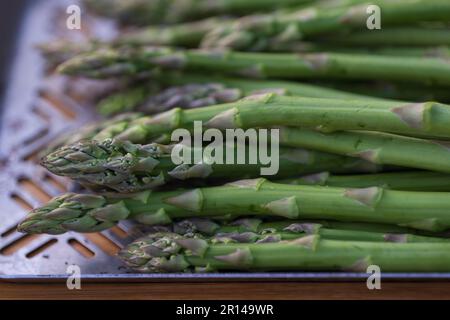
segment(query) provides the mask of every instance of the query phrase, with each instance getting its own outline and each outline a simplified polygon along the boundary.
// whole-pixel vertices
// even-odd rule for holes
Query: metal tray
[[[74,264],[80,266],[83,280],[94,281],[272,281],[278,280],[331,281],[365,281],[368,275],[364,273],[323,272],[253,273],[161,274],[142,274],[130,273],[114,256],[116,251],[137,236],[133,225],[124,223],[117,228],[96,234],[85,235],[70,233],[59,236],[43,235],[30,236],[18,233],[14,228],[30,208],[40,205],[51,197],[74,188],[67,180],[51,175],[37,164],[37,154],[51,140],[59,134],[73,129],[94,118],[88,102],[82,96],[88,90],[103,90],[108,84],[84,80],[74,80],[59,76],[45,76],[44,62],[33,46],[55,36],[56,30],[64,29],[64,20],[57,17],[56,12],[65,12],[65,8],[75,1],[46,0],[42,1],[32,1],[22,22],[20,37],[17,37],[16,49],[3,105],[3,112],[0,127],[0,279],[8,281],[61,281],[67,278],[67,266]],[[450,280],[450,273],[385,273],[382,278],[396,280]],[[82,16],[82,32],[103,32],[114,27],[111,23]],[[67,31],[66,37],[80,37],[80,31]]]

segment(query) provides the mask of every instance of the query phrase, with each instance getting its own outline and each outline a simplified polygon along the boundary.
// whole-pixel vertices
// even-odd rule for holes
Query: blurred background
[[[4,1],[0,2],[0,44],[1,42],[0,51],[0,101],[2,101],[6,84],[5,85],[9,64],[8,62],[12,55],[18,34],[21,21],[28,0],[18,0],[16,1]]]

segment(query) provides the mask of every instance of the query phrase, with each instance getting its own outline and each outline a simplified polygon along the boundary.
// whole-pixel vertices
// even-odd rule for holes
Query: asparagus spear
[[[107,136],[113,136],[123,131],[128,123],[142,116],[140,113],[124,113],[107,120],[89,123],[76,130],[61,135],[49,143],[45,149],[39,154],[39,159],[65,145],[74,143],[80,140],[90,139],[100,134]]]
[[[209,18],[207,19],[174,25],[152,26],[129,31],[122,34],[113,40],[111,44],[115,46],[120,45],[154,45],[171,46],[195,48],[199,45],[202,39],[210,30],[219,25],[229,23],[229,20],[220,18]]]
[[[261,233],[272,230],[280,231],[294,224],[303,224],[305,223],[317,225],[330,229],[342,230],[361,231],[377,233],[416,234],[419,230],[394,225],[370,223],[352,222],[345,222],[329,220],[289,220],[285,219],[267,222],[257,218],[243,218],[237,219],[225,224],[223,223],[219,224],[210,219],[197,217],[178,221],[172,224],[172,229],[168,229],[164,230],[182,234],[195,233],[200,233],[210,235],[220,232],[252,232]],[[437,234],[425,233],[421,231],[420,235],[429,236],[433,236]]]
[[[186,108],[193,108],[235,101],[242,97],[242,92],[237,88],[227,88],[220,84],[211,83],[201,84],[194,83],[170,87],[166,89],[161,89],[160,86],[150,82],[150,84],[143,84],[136,87],[132,87],[108,97],[101,101],[98,105],[99,112],[104,115],[108,115],[130,111],[138,111],[147,114],[151,114],[169,110],[175,107]]]
[[[282,240],[291,240],[299,237],[313,234],[317,234],[326,239],[358,241],[403,242],[445,242],[450,241],[450,239],[444,238],[417,235],[409,233],[402,233],[382,232],[369,230],[358,230],[355,225],[353,229],[343,228],[332,228],[324,226],[320,223],[303,221],[291,221],[287,220],[274,222],[263,222],[257,219],[242,219],[245,220],[250,220],[251,227],[246,225],[247,221],[243,221],[237,220],[229,225],[219,225],[208,219],[195,218],[181,221],[174,224],[173,232],[183,235],[188,235],[196,233],[200,233],[210,237],[212,241],[229,243],[234,241],[242,243],[257,242],[272,242]]]
[[[205,125],[221,129],[242,127],[246,128],[253,127],[264,127],[276,125],[296,126],[312,128],[316,128],[323,132],[330,132],[342,130],[364,130],[390,132],[413,136],[427,135],[433,137],[450,138],[450,130],[447,125],[450,121],[450,116],[446,119],[447,113],[450,113],[450,106],[435,103],[413,104],[407,104],[396,102],[338,101],[331,99],[318,99],[291,97],[285,97],[274,94],[267,94],[248,97],[242,101],[242,105],[236,102],[234,107],[220,113],[209,120]]]
[[[109,41],[104,41],[97,39],[93,39],[88,42],[77,42],[64,40],[60,39],[38,44],[37,47],[46,60],[48,70],[52,69],[67,60],[80,54],[111,47],[151,45],[160,46],[172,46],[194,48],[198,46],[203,36],[215,26],[226,23],[226,19],[213,18],[209,18],[203,20],[176,25],[164,26],[153,26],[122,32],[115,38]]]
[[[326,134],[311,130],[285,127],[280,129],[280,141],[281,145],[293,147],[298,147],[361,158],[377,164],[385,164],[450,173],[450,154],[447,141],[427,140],[374,132],[339,132]]]
[[[450,244],[444,243],[392,243],[328,240],[317,235],[313,235],[288,241],[282,241],[271,243],[239,243],[215,244],[208,241],[199,236],[186,237],[173,233],[155,233],[137,240],[122,250],[119,255],[126,265],[140,272],[184,272],[193,270],[200,271],[243,270],[340,270],[359,272],[366,272],[368,266],[374,264],[380,267],[383,272],[390,271],[399,271],[436,272],[450,270]]]
[[[194,179],[222,179],[231,180],[246,177],[257,177],[261,175],[261,168],[268,166],[259,159],[255,159],[255,163],[249,163],[249,154],[258,154],[257,148],[249,145],[244,146],[245,154],[247,160],[246,164],[227,164],[224,159],[228,159],[226,154],[230,152],[236,157],[238,146],[232,147],[224,146],[223,151],[223,163],[209,163],[207,156],[203,155],[203,159],[192,164],[174,164],[172,154],[172,146],[155,144],[140,145],[108,139],[100,142],[93,140],[80,141],[74,144],[65,146],[43,158],[41,164],[54,174],[69,177],[81,183],[96,186],[123,193],[140,191],[157,187],[174,180],[190,181]],[[328,170],[335,172],[351,171],[362,167],[362,163],[352,158],[294,148],[280,148],[279,153],[279,169],[273,177],[285,177]],[[196,149],[186,147],[185,152],[194,153]]]
[[[121,220],[133,218],[144,224],[162,224],[169,223],[176,218],[186,218],[199,216],[208,217],[224,215],[267,215],[292,219],[323,219],[394,224],[429,231],[444,231],[450,227],[450,198],[447,192],[422,192],[387,190],[378,187],[362,188],[344,188],[313,186],[297,186],[273,183],[261,178],[253,180],[243,180],[221,186],[172,191],[150,192],[146,191],[137,195],[84,195],[70,193],[53,199],[42,207],[34,209],[18,228],[21,232],[58,234],[71,230],[81,232],[91,232],[109,228]]]
[[[412,171],[408,172],[396,172],[372,174],[346,175],[334,175],[328,172],[324,172],[308,175],[298,178],[281,180],[276,182],[283,183],[288,183],[296,185],[322,185],[352,188],[363,188],[376,186],[398,190],[421,191],[450,191],[450,175],[437,172],[419,171]]]
[[[383,47],[379,48],[361,47],[356,48],[352,47],[332,47],[324,45],[307,45],[303,43],[297,44],[293,43],[294,50],[284,49],[282,48],[278,50],[300,51],[311,52],[329,52],[353,54],[368,54],[390,56],[408,57],[425,58],[434,58],[446,60],[450,57],[450,50],[447,46],[431,47]],[[300,46],[304,46],[304,50],[296,49]]]
[[[129,128],[119,135],[117,138],[138,142],[153,138],[177,128],[191,128],[194,121],[202,121],[205,126],[218,129],[268,127],[281,125],[314,128],[324,132],[332,132],[340,130],[368,130],[397,133],[412,136],[417,136],[437,138],[450,138],[450,129],[448,125],[450,118],[450,106],[433,102],[421,103],[409,103],[385,101],[338,100],[330,99],[291,97],[282,96],[271,93],[250,96],[233,103],[224,104],[186,110],[175,108],[150,118],[137,119],[134,124],[130,124]]]
[[[368,100],[382,100],[378,98],[341,91],[308,84],[284,81],[252,80],[193,74],[171,74],[152,78],[150,81],[131,87],[109,96],[99,102],[98,107],[100,113],[107,116],[118,113],[132,111],[137,111],[149,114],[166,111],[174,107],[191,108],[235,101],[245,96],[266,92],[275,92],[279,94],[309,97]]]
[[[283,240],[293,240],[309,234],[316,234],[325,239],[351,241],[363,241],[386,242],[417,243],[438,243],[449,242],[450,240],[445,238],[421,236],[409,234],[386,234],[363,231],[347,230],[339,230],[323,228],[320,226],[311,226],[311,224],[292,224],[289,229],[278,231],[269,231],[261,233],[247,232],[232,232],[218,233],[210,237],[212,243],[230,243],[234,242],[243,243],[258,243],[275,242]],[[310,227],[319,229],[313,232],[309,231],[302,230]]]
[[[160,70],[195,70],[195,72],[219,72],[225,74],[256,78],[312,79],[387,80],[427,84],[444,85],[450,85],[450,66],[446,62],[436,58],[424,58],[365,55],[361,54],[329,53],[291,54],[234,52],[225,52],[198,50],[175,50],[168,48],[143,47],[135,48],[128,48],[122,47],[115,49],[106,49],[79,55],[65,62],[58,67],[58,71],[65,74],[98,78],[104,78],[116,76],[135,75],[145,72]]]
[[[45,59],[47,65],[47,69],[52,69],[65,61],[70,59],[79,54],[88,52],[98,48],[97,44],[94,42],[83,43],[77,42],[72,42],[60,40],[55,40],[50,42],[41,43],[37,45],[37,48]]]
[[[332,88],[337,90],[341,90],[345,92],[351,92],[355,94],[370,96],[385,99],[397,99],[405,101],[431,101],[450,102],[450,92],[444,87],[427,87],[415,85],[405,85],[397,83],[387,82],[371,82],[329,83],[321,82],[320,85],[326,88]]]
[[[129,0],[125,1],[117,0],[84,0],[84,2],[90,10],[105,16],[118,19],[122,23],[140,25],[166,23],[174,23],[193,20],[208,16],[229,14],[240,15],[257,11],[270,11],[279,8],[298,6],[312,1],[310,0],[280,0],[276,1],[268,0],[249,0],[245,1],[235,0],[216,0],[212,1],[204,0]]]
[[[290,81],[274,80],[246,79],[226,77],[218,75],[210,75],[190,73],[188,74],[180,73],[166,74],[160,77],[155,77],[154,80],[168,86],[178,86],[190,83],[199,83],[197,84],[209,83],[220,84],[228,88],[233,88],[241,90],[243,96],[247,96],[265,92],[273,92],[289,96],[342,99],[355,100],[373,100],[378,99],[366,94],[356,94],[348,92],[349,90],[344,91],[327,88],[317,85]]]
[[[275,80],[245,79],[225,77],[217,75],[167,73],[162,76],[157,76],[151,80],[166,86],[181,86],[190,83],[196,83],[200,84],[207,83],[221,84],[228,88],[234,88],[242,91],[243,96],[247,96],[265,92],[270,92],[281,93],[288,96],[295,96],[317,98],[326,98],[356,100],[386,100],[399,99],[405,101],[450,101],[450,92],[444,87],[427,87],[415,86],[383,82],[370,82],[366,83],[362,82],[341,82],[337,83],[323,82],[312,84],[289,81]],[[419,53],[419,50],[414,53],[421,54],[438,55],[439,48],[433,48],[429,49],[424,49]],[[384,49],[386,55],[391,54],[390,49]]]
[[[157,93],[156,86],[152,86],[148,84],[143,85],[139,84],[130,88],[126,88],[118,92],[116,92],[102,99],[97,105],[97,109],[99,113],[105,116],[108,116],[121,113],[126,112],[136,111],[136,106],[142,104],[146,99],[149,95]]]
[[[280,45],[278,45],[265,49],[265,52],[276,53],[286,53],[290,52],[295,53],[340,53],[362,55],[371,55],[394,56],[414,58],[434,58],[446,60],[450,55],[450,49],[446,46],[429,46],[425,47],[411,46],[393,46],[373,47],[365,46],[361,47],[345,46],[344,45],[340,46],[332,45],[331,43],[319,42],[314,43],[302,41],[295,41]]]
[[[240,51],[263,51],[271,47],[282,46],[287,43],[305,38],[311,38],[320,34],[341,32],[345,30],[367,30],[367,21],[369,17],[367,10],[368,6],[375,4],[381,7],[382,17],[381,22],[383,26],[407,25],[425,21],[448,21],[448,16],[450,12],[450,3],[444,0],[410,0],[378,1],[374,0],[368,3],[337,7],[326,10],[312,7],[293,12],[261,15],[253,15],[244,17],[229,25],[220,26],[207,34],[202,42],[202,48],[230,48]]]
[[[342,36],[325,37],[317,39],[318,42],[323,42],[328,45],[335,46],[363,46],[367,47],[380,46],[404,46],[408,47],[421,46],[446,46],[450,45],[450,29],[427,28],[423,26],[413,26],[409,27],[399,27],[383,28],[380,30],[369,30],[353,32],[348,34],[342,34]]]

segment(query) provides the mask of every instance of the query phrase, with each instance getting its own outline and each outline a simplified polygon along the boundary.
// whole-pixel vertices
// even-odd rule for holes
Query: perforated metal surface
[[[93,91],[101,91],[113,84],[84,80],[72,80],[59,76],[44,77],[44,62],[33,45],[48,40],[64,29],[64,21],[55,16],[56,12],[65,12],[66,5],[75,1],[46,0],[33,2],[23,22],[21,35],[18,39],[16,54],[14,58],[9,85],[3,105],[3,114],[0,128],[0,279],[19,280],[34,280],[65,279],[68,265],[75,264],[80,266],[84,279],[122,281],[170,281],[184,279],[202,281],[239,279],[244,280],[264,279],[269,280],[281,279],[288,280],[351,280],[364,279],[368,275],[359,273],[252,273],[190,274],[155,274],[151,275],[133,274],[126,270],[114,256],[118,249],[130,241],[137,234],[132,224],[121,224],[119,229],[113,229],[97,234],[86,235],[71,233],[58,236],[41,235],[31,236],[18,233],[15,229],[17,224],[31,208],[46,202],[51,197],[74,188],[67,180],[51,175],[38,165],[36,154],[44,148],[46,144],[59,134],[76,128],[93,119],[94,115],[86,97],[91,96]],[[382,276],[393,279],[450,279],[450,274],[444,273],[422,274],[404,273],[398,274],[390,273]],[[89,32],[110,32],[113,26],[105,22],[92,21],[88,20],[92,25],[83,25]],[[63,36],[79,38],[80,32],[72,34],[68,33]]]
[[[93,118],[88,101],[82,99],[87,90],[99,90],[108,85],[83,80],[71,85],[68,78],[54,76],[43,79],[44,65],[34,45],[49,39],[55,34],[51,30],[61,24],[57,16],[57,12],[64,12],[64,1],[35,1],[26,14],[16,48],[7,90],[3,106],[0,147],[0,274],[7,276],[66,275],[67,264],[78,264],[84,274],[122,273],[120,263],[113,256],[116,251],[130,240],[128,226],[122,226],[123,231],[109,230],[99,234],[84,236],[79,234],[71,233],[60,236],[38,235],[34,236],[19,234],[14,228],[30,208],[40,205],[52,197],[75,187],[67,181],[52,175],[37,165],[37,153],[43,149],[47,143],[60,133],[75,129]],[[66,94],[69,87],[73,90],[78,87],[78,101]]]

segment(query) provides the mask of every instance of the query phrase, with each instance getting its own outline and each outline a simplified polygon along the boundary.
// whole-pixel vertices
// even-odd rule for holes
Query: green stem
[[[348,175],[335,175],[325,172],[309,175],[303,177],[278,181],[281,183],[288,183],[296,185],[323,185],[339,187],[359,188],[363,188],[376,186],[390,189],[412,191],[450,191],[450,175],[436,172],[420,171],[412,171],[410,172],[396,172],[372,174]]]
[[[200,18],[217,15],[241,15],[256,12],[272,11],[281,8],[297,6],[308,4],[312,0],[280,0],[276,1],[268,0],[249,0],[245,1],[235,0],[216,0],[212,1],[204,0],[129,0],[125,1],[119,0],[84,0],[84,2],[90,10],[96,13],[113,18],[124,24],[142,25],[168,23],[176,23],[186,21],[191,21]]]
[[[121,258],[130,268],[143,272],[185,272],[193,269],[200,271],[245,270],[257,271],[262,270],[291,270],[340,271],[367,272],[367,268],[371,265],[377,265],[384,272],[414,271],[419,272],[442,272],[450,270],[450,243],[392,243],[327,240],[315,235],[292,240],[272,243],[240,243],[218,244],[209,243],[200,237],[188,238],[169,233],[156,233],[139,239],[128,246],[119,253]]]
[[[208,164],[209,155],[204,154],[205,149],[185,147],[183,152],[191,158],[191,162],[179,164],[174,163],[173,146],[156,144],[140,145],[108,139],[100,142],[93,140],[83,140],[61,148],[43,158],[41,164],[54,174],[69,177],[85,185],[126,193],[152,189],[173,181],[181,181],[191,183],[197,179],[211,182],[215,179],[228,180],[233,180],[245,177],[252,178],[258,177],[264,173],[263,168],[267,168],[273,165],[276,170],[271,177],[278,178],[327,170],[334,172],[342,172],[360,170],[368,163],[348,157],[339,156],[296,148],[279,148],[278,157],[272,160],[279,162],[275,165],[270,163],[264,164],[259,156],[252,157],[259,154],[259,148],[247,144],[222,147],[223,156],[214,163]],[[235,159],[241,155],[245,156],[245,163],[241,164]],[[226,162],[231,153],[233,162]],[[195,160],[196,151],[202,158]]]
[[[361,158],[377,164],[385,164],[450,173],[450,154],[447,141],[426,140],[373,132],[339,132],[326,134],[311,130],[292,128],[285,128],[280,129],[280,143],[285,146],[298,147]]]
[[[426,136],[438,138],[450,138],[450,129],[447,125],[450,121],[450,106],[431,102],[414,104],[409,103],[393,102],[322,99],[278,96],[274,94],[251,96],[237,103],[231,108],[217,115],[206,123],[206,126],[222,129],[236,128],[270,127],[279,125],[309,128],[315,128],[323,132],[330,132],[344,130],[363,130],[389,132],[412,136]],[[193,115],[196,110],[190,110]]]
[[[97,107],[100,113],[107,116],[113,114],[134,110],[148,114],[166,111],[174,107],[186,108],[185,109],[235,101],[245,96],[266,92],[273,92],[285,95],[308,97],[365,100],[383,100],[377,98],[308,84],[285,81],[254,80],[231,78],[193,74],[168,73],[160,76],[151,77],[150,81],[138,84],[111,95],[99,102]]]
[[[372,96],[384,99],[397,99],[405,101],[431,101],[450,102],[450,94],[446,87],[428,87],[413,85],[404,85],[387,82],[373,82],[329,83],[321,82],[320,85],[326,88],[332,88],[337,90],[341,90],[361,95],[372,95]]]
[[[439,138],[450,138],[450,129],[447,124],[450,120],[450,107],[446,105],[432,102],[422,103],[410,103],[382,101],[341,100],[314,98],[288,97],[270,93],[251,96],[233,103],[224,104],[186,110],[175,108],[150,118],[139,119],[129,125],[127,129],[116,138],[136,142],[144,142],[178,128],[192,129],[195,121],[201,121],[206,127],[222,129],[237,128],[249,128],[281,126],[292,126],[317,129],[323,132],[330,132],[342,130],[365,130],[398,133],[406,135]]]
[[[124,33],[112,41],[112,45],[154,45],[171,46],[188,47],[192,48],[197,47],[204,35],[213,28],[218,25],[228,23],[228,20],[217,18],[209,18],[203,20],[179,24],[160,27],[155,26],[147,27]]]
[[[209,235],[221,232],[227,233],[232,232],[252,232],[263,233],[269,230],[275,230],[279,231],[289,227],[295,224],[306,224],[319,225],[325,228],[339,230],[363,231],[377,233],[416,234],[418,230],[387,224],[352,222],[345,222],[329,220],[290,220],[286,219],[267,222],[257,218],[243,218],[237,219],[225,224],[216,224],[213,220],[205,218],[191,218],[179,221],[173,224],[173,232],[181,234],[196,233],[198,232]],[[435,236],[435,234],[421,232],[420,235]]]
[[[349,99],[360,100],[375,100],[379,99],[366,94],[357,94],[349,92],[348,88],[344,91],[329,88],[318,85],[290,81],[274,80],[246,79],[226,77],[218,75],[210,75],[190,73],[186,74],[173,73],[173,74],[168,73],[156,78],[156,81],[168,86],[175,86],[184,85],[190,83],[218,83],[230,88],[236,88],[242,91],[243,96],[247,96],[265,92],[272,92],[281,93],[288,96],[293,96],[317,98]]]
[[[446,29],[426,28],[422,26],[418,27],[401,27],[383,28],[380,30],[372,30],[358,31],[347,34],[342,34],[342,36],[327,37],[316,39],[320,42],[323,42],[327,45],[336,46],[364,46],[368,47],[389,46],[405,46],[409,47],[420,46],[446,46],[450,45],[450,30]]]
[[[97,122],[89,123],[76,130],[65,133],[59,136],[48,144],[44,150],[40,152],[38,158],[42,158],[65,145],[71,144],[81,140],[93,139],[94,137],[104,135],[109,137],[118,134],[126,129],[128,123],[143,116],[139,113],[123,113],[106,120]]]
[[[378,227],[371,224],[366,226],[362,225],[362,231],[359,225],[353,225],[350,223],[346,226],[327,227],[326,224],[334,224],[326,221],[324,223],[303,221],[294,221],[286,220],[274,222],[263,222],[257,219],[245,219],[237,220],[227,225],[219,225],[207,219],[192,218],[176,223],[173,227],[174,232],[183,235],[187,235],[199,232],[209,237],[216,242],[222,242],[226,243],[232,241],[244,243],[255,242],[259,241],[270,242],[282,240],[290,240],[304,236],[316,234],[326,239],[357,241],[402,242],[445,242],[450,241],[450,239],[433,236],[425,236],[413,234],[411,230],[405,229],[392,231],[392,226],[379,226],[378,228],[389,231],[381,232],[375,229]]]
[[[429,231],[444,231],[450,227],[450,217],[448,213],[450,206],[449,193],[440,192],[421,192],[389,190],[376,187],[364,188],[346,188],[311,186],[297,186],[272,183],[263,179],[243,180],[221,186],[162,192],[145,192],[135,195],[113,195],[103,196],[68,194],[52,199],[47,205],[33,210],[18,229],[30,233],[48,233],[57,234],[72,230],[82,232],[92,232],[109,228],[121,220],[132,218],[144,224],[162,224],[169,223],[175,218],[209,217],[229,215],[238,216],[253,215],[282,217],[292,219],[327,219],[348,222],[366,222],[391,224]]]
[[[128,48],[106,49],[80,55],[69,60],[58,67],[59,72],[72,75],[100,78],[128,75],[133,75],[161,68],[165,70],[183,70],[207,73],[218,72],[225,74],[256,78],[313,79],[386,80],[439,85],[450,85],[450,66],[443,59],[366,55],[361,54],[327,53],[293,54],[269,53],[226,52],[198,50],[172,50],[168,48],[156,48],[141,47],[137,48]]]

